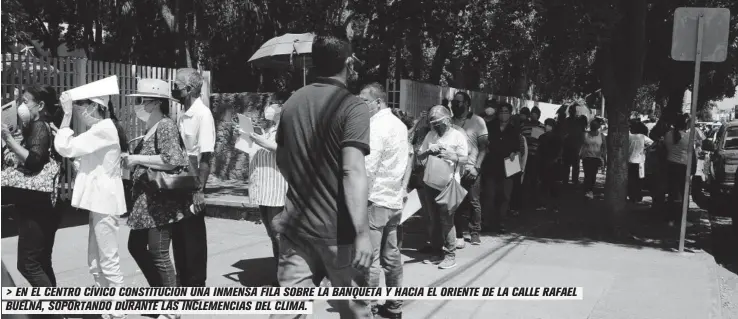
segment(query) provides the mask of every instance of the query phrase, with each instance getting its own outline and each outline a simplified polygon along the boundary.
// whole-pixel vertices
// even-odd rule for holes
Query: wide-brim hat
[[[171,91],[169,83],[165,81],[158,79],[151,79],[143,78],[137,80],[137,92],[125,96],[130,97],[144,97],[157,98],[168,99],[175,102],[179,102],[171,96]]]

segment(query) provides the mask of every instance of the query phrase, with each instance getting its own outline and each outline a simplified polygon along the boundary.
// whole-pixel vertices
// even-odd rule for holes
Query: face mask
[[[277,104],[272,104],[265,109],[264,114],[265,119],[269,121],[276,121],[274,120],[278,117],[277,114],[279,113],[278,110],[281,107]]]
[[[144,122],[148,122],[148,118],[149,119],[151,114],[145,110],[145,108],[146,104],[141,104],[139,105],[135,105],[134,108],[135,114],[138,119]]]
[[[545,130],[547,131],[545,132],[550,132],[554,129],[553,128],[552,126],[546,126]]]
[[[465,106],[459,101],[454,100],[453,102],[452,100],[452,106],[451,108],[453,113],[455,117],[459,117],[460,116],[464,113],[465,109]]]
[[[30,111],[24,102],[23,104],[19,105],[17,109],[18,116],[23,124],[25,125],[26,124],[30,121],[31,117]]]

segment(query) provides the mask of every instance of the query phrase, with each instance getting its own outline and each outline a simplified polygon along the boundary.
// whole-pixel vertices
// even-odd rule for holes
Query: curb
[[[708,318],[713,319],[723,319],[722,310],[722,298],[720,286],[721,286],[720,279],[717,269],[718,265],[714,257],[711,252],[712,250],[712,216],[705,212],[703,220],[709,230],[710,235],[708,240],[707,247],[709,247],[710,251],[705,251],[701,254],[707,263],[709,263],[708,270],[712,279],[712,283],[710,286],[710,299],[711,309]]]

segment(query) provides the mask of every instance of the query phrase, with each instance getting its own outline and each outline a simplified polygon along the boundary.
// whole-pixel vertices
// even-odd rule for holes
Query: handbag
[[[468,192],[463,188],[461,184],[452,178],[445,188],[435,199],[436,202],[440,209],[450,214],[456,211],[463,201],[466,196]]]
[[[200,184],[196,169],[194,169],[189,165],[183,170],[177,169],[169,171],[157,170],[150,168],[147,169],[147,175],[151,185],[157,190],[162,191],[176,191],[193,192],[199,190]],[[154,131],[154,141],[155,151],[159,154],[157,131]],[[184,150],[184,144],[180,134],[179,138],[181,150]]]
[[[14,163],[14,165],[6,165],[2,170],[0,182],[0,186],[14,188],[50,193],[52,206],[55,206],[59,194],[58,181],[60,174],[60,164],[54,157],[53,147],[50,147],[49,160],[39,172],[33,172],[23,167],[21,163]],[[7,157],[14,157],[14,153],[7,153]],[[11,162],[17,162],[8,158],[2,158]],[[48,124],[47,129],[51,130]]]
[[[453,181],[454,168],[444,160],[436,156],[428,155],[424,170],[423,181],[426,185],[436,190],[443,191],[449,184],[452,179]]]

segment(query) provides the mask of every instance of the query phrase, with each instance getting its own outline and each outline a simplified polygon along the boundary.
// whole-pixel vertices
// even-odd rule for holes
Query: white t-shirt
[[[641,164],[645,163],[645,148],[654,142],[650,138],[642,134],[629,134],[629,163],[637,164]]]
[[[453,151],[457,156],[461,157],[468,156],[468,145],[467,136],[459,130],[449,126],[449,129],[445,132],[443,136],[438,136],[435,130],[431,130],[426,136],[419,150],[420,153],[427,151],[432,145],[438,145],[443,148]],[[460,170],[461,172],[461,165],[458,165],[455,169],[454,177],[459,183],[461,179]],[[452,166],[456,165],[456,162],[447,161]]]
[[[466,166],[474,167],[479,153],[478,141],[480,137],[488,136],[488,132],[486,124],[480,116],[476,115],[472,115],[471,117],[465,117],[462,119],[453,119],[453,124],[459,127],[462,132],[466,134],[468,142],[468,158]]]

